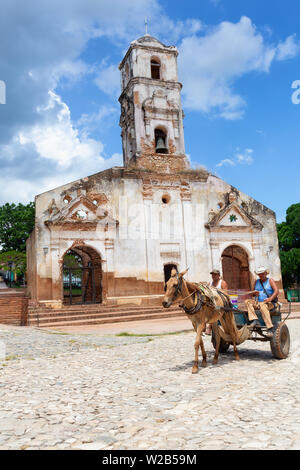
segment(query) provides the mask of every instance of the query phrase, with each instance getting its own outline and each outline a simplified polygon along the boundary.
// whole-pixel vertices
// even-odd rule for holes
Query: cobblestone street
[[[300,449],[300,404],[299,381],[300,347],[300,320],[294,319],[287,322],[291,336],[291,352],[286,360],[274,360],[268,343],[248,341],[239,346],[240,362],[235,361],[232,349],[221,355],[217,366],[212,365],[213,349],[209,337],[204,338],[209,364],[196,375],[191,374],[195,335],[193,331],[147,336],[120,336],[104,334],[99,331],[92,333],[63,333],[26,327],[0,326],[0,350],[7,353],[0,361],[0,449],[225,449]]]

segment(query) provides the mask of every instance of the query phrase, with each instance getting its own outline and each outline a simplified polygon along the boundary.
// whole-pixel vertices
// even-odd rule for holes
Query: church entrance
[[[80,304],[93,304],[102,302],[102,268],[100,255],[92,248],[85,246],[79,246],[73,248],[66,253],[63,260],[63,301],[65,305]]]
[[[249,265],[248,256],[244,249],[236,245],[231,245],[225,249],[222,255],[222,264],[223,278],[227,283],[229,289],[251,290],[250,281]]]
[[[173,268],[177,270],[177,265],[176,265],[172,263],[167,263],[169,264],[164,265],[164,275],[165,287],[166,285],[171,276],[171,272]]]

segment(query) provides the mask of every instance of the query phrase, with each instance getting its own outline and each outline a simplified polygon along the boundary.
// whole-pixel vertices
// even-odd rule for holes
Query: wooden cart
[[[291,303],[289,302],[285,304],[277,304],[276,308],[270,311],[272,322],[274,326],[273,331],[273,335],[271,338],[266,335],[267,328],[261,314],[257,309],[256,312],[258,319],[258,324],[253,329],[249,329],[249,333],[245,336],[246,340],[261,341],[269,341],[272,354],[276,359],[284,359],[288,356],[290,348],[290,336],[288,328],[285,322],[291,312]],[[249,323],[247,311],[236,306],[233,310],[237,327],[247,329],[246,325]],[[225,341],[221,336],[220,348],[220,352],[226,352],[232,343]],[[216,343],[214,335],[212,332],[212,343],[215,349]]]

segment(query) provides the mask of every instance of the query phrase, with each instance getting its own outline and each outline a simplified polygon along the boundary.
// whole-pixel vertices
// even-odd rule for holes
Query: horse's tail
[[[237,345],[243,343],[247,339],[248,339],[250,335],[250,331],[246,324],[242,328],[238,329],[236,323],[234,313],[232,310],[224,313],[220,321],[222,326],[223,330],[219,331],[221,336],[225,341],[233,343]]]
[[[225,311],[224,315],[222,317],[221,323],[223,327],[225,333],[230,336],[232,342],[233,342],[237,343],[239,338],[239,331],[236,324],[234,314],[232,311]]]

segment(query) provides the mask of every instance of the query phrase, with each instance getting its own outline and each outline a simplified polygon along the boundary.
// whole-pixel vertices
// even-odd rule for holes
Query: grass
[[[9,355],[11,356],[6,356],[5,361],[15,360],[19,358],[19,356],[17,355]]]
[[[189,330],[183,330],[181,331],[164,333],[148,334],[137,334],[125,332],[121,332],[121,333],[115,335],[115,336],[122,337],[148,337],[159,336],[163,336],[176,335],[184,333],[189,332]]]
[[[62,335],[69,336],[73,334],[71,333],[69,333],[57,331],[44,330],[38,329],[37,330],[46,334],[58,335]]]

